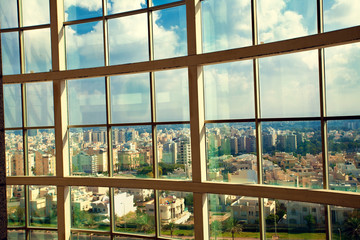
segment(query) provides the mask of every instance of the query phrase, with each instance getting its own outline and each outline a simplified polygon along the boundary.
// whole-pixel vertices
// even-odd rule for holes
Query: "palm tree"
[[[171,222],[166,225],[164,225],[164,229],[167,230],[171,231],[170,232],[171,238],[173,237],[173,232],[178,229],[175,224],[176,223]]]
[[[344,229],[343,232],[345,236],[349,239],[356,240],[360,240],[360,219],[356,217],[351,217],[349,218],[348,218],[344,225]]]
[[[230,219],[229,219],[226,225],[226,230],[231,232],[232,236],[232,239],[234,240],[235,238],[235,233],[239,233],[242,232],[243,228],[243,225],[239,223],[239,222],[232,218]]]

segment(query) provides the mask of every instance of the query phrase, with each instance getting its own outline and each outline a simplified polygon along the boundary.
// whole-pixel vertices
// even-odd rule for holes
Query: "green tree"
[[[226,231],[231,232],[232,236],[232,239],[234,240],[235,238],[235,233],[239,233],[242,232],[243,228],[243,225],[239,223],[239,222],[232,218],[228,219],[228,220],[225,225]]]
[[[163,226],[164,230],[168,230],[170,231],[171,239],[173,236],[174,231],[178,229],[176,225],[174,224],[176,223],[171,222]]]
[[[349,218],[348,218],[344,225],[344,227],[343,232],[346,237],[346,239],[359,240],[360,240],[360,218],[356,217],[351,217]]]
[[[210,226],[211,235],[214,235],[215,239],[216,240],[218,235],[222,232],[222,224],[217,220],[216,220],[212,222]]]
[[[304,217],[305,222],[306,220],[306,224],[307,226],[309,231],[312,232],[314,228],[316,223],[315,219],[313,215],[310,214]]]

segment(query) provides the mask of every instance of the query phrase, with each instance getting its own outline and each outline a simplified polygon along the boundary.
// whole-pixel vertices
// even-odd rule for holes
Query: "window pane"
[[[259,60],[260,95],[261,117],[309,117],[320,116],[319,78],[318,63],[318,58],[317,51],[310,51],[305,52],[265,58]]]
[[[300,1],[296,0],[278,1],[258,0],[258,12],[257,10],[258,23],[259,42],[264,43],[305,36],[317,33],[317,1],[315,0]]]
[[[70,21],[84,19],[103,16],[102,15],[102,1],[100,0],[85,1],[83,0],[64,0],[65,21]]]
[[[111,239],[110,235],[106,234],[87,233],[76,232],[72,232],[71,235],[71,239],[74,240],[109,240]]]
[[[80,176],[92,175],[93,176],[108,176],[108,157],[107,153],[108,149],[107,136],[107,131],[105,127],[100,128],[74,128],[70,129],[69,143],[70,145],[70,169],[71,175]]]
[[[356,209],[338,206],[331,206],[331,216],[332,230],[331,228],[333,240],[334,239],[338,240],[341,239],[355,239],[359,238],[359,233],[357,230],[359,226],[360,216],[360,209]]]
[[[188,80],[187,69],[179,69],[175,70],[165,71],[155,73],[155,87],[156,109],[156,119],[158,122],[165,121],[189,121],[189,97]]]
[[[109,15],[123,12],[141,9],[147,8],[147,0],[134,0],[130,1],[116,0],[107,0],[107,11]]]
[[[24,186],[18,185],[9,185],[6,187],[7,193],[6,191],[7,203],[8,227],[17,226],[25,226],[25,199]],[[11,235],[21,235],[21,233],[14,233]]]
[[[130,126],[128,127],[115,127],[112,129],[113,145],[113,165],[114,171],[113,175],[116,177],[120,176],[127,177],[133,177],[146,178],[153,177],[153,161],[152,138],[152,130],[151,126]]]
[[[26,239],[26,235],[25,230],[8,230],[7,233],[7,239],[10,240],[24,240]]]
[[[29,176],[51,176],[56,175],[56,167],[55,144],[55,129],[33,129],[28,131],[28,158]]]
[[[180,6],[178,7],[170,8],[157,11],[153,11],[153,18],[154,58],[159,59],[183,56],[187,54],[186,12],[186,6]]]
[[[23,17],[22,15],[23,26],[29,26],[45,24],[49,24],[50,22],[49,0],[25,0],[19,2],[22,3],[22,7]]]
[[[17,0],[8,0],[6,1],[0,1],[0,15],[1,29],[8,28],[13,28],[18,27],[18,17]]]
[[[252,45],[251,0],[228,0],[226,1],[210,0],[208,1],[202,1],[202,20],[203,42],[203,52],[208,52],[217,51],[240,47],[248,46]]]
[[[328,121],[327,128],[328,126],[328,132],[329,170],[329,181],[330,189],[341,191],[346,191],[359,192],[360,190],[359,186],[360,172],[360,158],[358,153],[360,145],[360,120],[346,120],[342,121]]]
[[[293,187],[301,187],[319,189],[323,189],[323,178],[321,132],[321,126],[320,122],[314,121],[312,122],[267,122],[262,124],[263,157],[264,181],[265,184],[279,185]]]
[[[182,1],[184,0],[152,0],[152,6],[156,6],[170,3],[175,2]]]
[[[104,78],[88,78],[90,79],[73,80],[69,80],[67,83],[68,88],[69,120],[69,124],[72,125],[97,124],[105,124],[107,119],[106,112],[105,80]]]
[[[110,231],[110,209],[109,188],[101,187],[84,187],[71,187],[71,212],[72,226],[73,228],[97,230]]]
[[[44,126],[54,126],[54,113],[53,90],[53,82],[44,82],[40,83],[26,83],[27,115],[27,125],[31,127]]]
[[[157,125],[157,141],[158,139],[157,148],[158,146],[159,176],[162,178],[176,179],[180,179],[184,180],[193,178],[192,177],[191,146],[190,127],[187,123],[183,125]]]
[[[21,85],[19,84],[15,84],[13,85],[3,85],[4,101],[4,105],[5,115],[4,113],[5,121],[5,128],[9,128],[22,127],[22,102]]]
[[[55,186],[29,186],[29,218],[31,226],[42,227],[57,227],[57,190]]]
[[[358,94],[360,90],[360,69],[358,64],[360,60],[360,43],[354,43],[356,44],[351,44],[325,49],[325,59],[326,93],[326,101],[327,113],[329,116],[346,115],[360,115],[360,110],[358,103],[360,100],[360,95]]]
[[[104,56],[103,33],[103,24],[101,20],[97,22],[93,22],[74,25],[67,26],[65,27],[66,37],[66,53],[67,69],[73,69],[88,68],[95,67],[104,66]]]
[[[46,29],[24,31],[24,38],[25,60],[25,73],[42,72],[48,72],[52,70],[51,47],[50,33],[50,29],[46,28]]]
[[[30,239],[33,240],[46,240],[51,239],[55,240],[58,239],[58,233],[56,231],[40,230],[33,230],[31,231],[30,232]]]
[[[109,48],[109,53],[110,65],[147,61],[149,60],[148,39],[148,21],[146,12],[145,14],[140,14],[108,20]]]
[[[147,214],[147,209],[154,209],[154,191],[146,189],[115,189],[114,200],[115,222],[116,231],[134,234],[136,233],[141,234],[155,236],[155,216]]]
[[[231,119],[246,118],[254,118],[255,116],[254,98],[253,69],[252,61],[244,61],[238,62],[206,66],[204,68],[205,110],[205,118],[208,120]]]
[[[1,38],[2,60],[2,64],[3,74],[6,75],[15,74],[19,74],[21,73],[20,66],[20,62],[19,41],[19,33],[17,32],[12,32],[6,33],[2,32],[1,34]]]
[[[360,19],[358,16],[360,6],[360,2],[357,0],[348,0],[344,1],[334,0],[325,0],[324,3],[324,31],[331,31],[339,29],[344,28],[355,26],[360,24]]]
[[[6,172],[7,176],[23,176],[25,175],[24,170],[24,161],[23,138],[23,134],[21,130],[17,130],[13,131],[11,130],[7,130],[9,131],[5,131],[6,161]]]
[[[207,167],[208,165],[207,174],[207,180],[212,181],[229,182],[246,184],[257,183],[257,168],[256,145],[256,140],[255,123],[220,123],[218,124],[206,124],[206,131]]]

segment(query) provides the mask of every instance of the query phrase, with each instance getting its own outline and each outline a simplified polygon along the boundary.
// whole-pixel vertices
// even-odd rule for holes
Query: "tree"
[[[307,226],[309,231],[312,232],[314,227],[316,223],[315,219],[313,215],[310,214],[304,217],[305,222],[306,220],[306,224]]]
[[[176,225],[174,224],[176,223],[171,222],[166,225],[164,225],[164,230],[168,230],[170,231],[171,239],[173,236],[173,232],[178,229]]]
[[[360,218],[356,217],[351,217],[349,218],[348,218],[344,225],[344,229],[343,232],[346,237],[346,239],[359,240],[360,240]]]
[[[210,229],[213,236],[214,234],[215,240],[216,240],[219,233],[221,233],[222,229],[222,224],[217,220],[216,220],[212,222],[210,226]]]
[[[239,223],[239,222],[232,218],[230,218],[226,223],[225,228],[226,226],[226,231],[227,231],[231,232],[232,236],[232,239],[234,240],[235,238],[235,233],[239,233],[242,232],[243,228],[243,225]]]

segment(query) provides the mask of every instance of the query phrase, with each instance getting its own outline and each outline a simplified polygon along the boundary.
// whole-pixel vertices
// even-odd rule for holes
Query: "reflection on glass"
[[[85,19],[102,16],[102,1],[100,0],[85,1],[83,0],[64,0],[65,21],[71,21],[76,20]]]
[[[182,1],[184,0],[152,0],[152,6],[156,6],[170,3],[175,2]]]
[[[6,131],[5,132],[5,144],[6,150],[5,154],[6,166],[6,176],[23,176],[25,175],[24,170],[24,165],[23,134],[21,130],[8,130]]]
[[[58,239],[58,233],[56,231],[40,230],[31,230],[30,233],[30,239],[33,240],[46,240],[51,239],[55,240]]]
[[[26,85],[27,121],[27,125],[31,127],[44,126],[54,126],[54,113],[53,90],[53,82],[43,82],[41,83],[27,83]]]
[[[40,227],[57,227],[57,188],[54,186],[29,186],[29,221],[31,226]]]
[[[88,78],[90,79],[72,80],[67,81],[68,91],[69,125],[98,124],[106,124],[106,107],[105,84],[105,78]]]
[[[42,29],[24,31],[24,38],[25,60],[25,73],[43,72],[47,72],[51,71],[52,67],[51,51],[50,28]]]
[[[327,127],[328,131],[327,135],[328,139],[328,144],[329,176],[329,181],[330,189],[341,191],[345,191],[360,192],[359,174],[360,172],[360,156],[359,152],[360,144],[360,120],[339,120],[337,121],[328,121]]]
[[[259,214],[259,207],[258,198],[254,197],[225,195],[208,194],[209,206],[209,228],[211,239],[215,238],[226,239],[232,237],[232,239],[260,239]],[[269,209],[265,208],[266,212]]]
[[[26,0],[24,1],[19,1],[22,5],[22,14],[23,14],[22,18],[23,26],[29,26],[45,24],[49,24],[50,22],[50,15],[49,0]]]
[[[148,72],[143,74],[117,76],[111,77],[111,82],[110,86],[111,92],[111,123],[121,123],[144,122],[151,122],[150,91],[150,82]]]
[[[163,191],[159,191],[159,205],[158,212],[160,219],[160,236],[176,239],[194,239],[194,218],[193,197],[192,193],[185,192]],[[154,216],[154,205],[145,208],[149,216]]]
[[[68,70],[73,69],[88,68],[95,67],[104,66],[104,56],[103,33],[103,24],[101,20],[96,22],[92,22],[80,24],[65,26],[66,40],[66,54],[67,68]]]
[[[113,159],[113,176],[133,177],[148,178],[153,176],[153,161],[152,138],[152,130],[151,126],[130,126],[128,127],[115,127],[112,129],[113,145],[112,153]]]
[[[257,168],[256,145],[256,138],[255,123],[220,123],[218,124],[206,124],[207,173],[207,179],[211,181],[229,182],[238,183],[257,183]]]
[[[327,0],[323,2],[324,6],[324,31],[331,31],[349,27],[352,27],[360,24],[360,19],[358,14],[359,12],[358,10],[360,6],[360,2],[357,0],[348,0],[344,1],[334,0]]]
[[[18,27],[18,17],[17,0],[8,0],[6,1],[0,1],[0,15],[1,29],[9,28],[13,28]]]
[[[278,185],[294,187],[300,187],[321,189],[323,185],[323,178],[321,132],[321,123],[316,121],[308,122],[267,122],[262,124],[262,134],[264,182],[266,184]]]
[[[115,230],[120,232],[129,233],[135,233],[147,235],[155,235],[155,216],[149,211],[150,209],[154,210],[154,191],[147,189],[129,189],[124,188],[120,189],[114,189],[114,201],[115,223]]]
[[[252,60],[246,61],[213,65],[204,66],[205,111],[205,116],[206,120],[232,119],[247,118],[254,118],[255,115],[254,100],[253,71]]]
[[[26,235],[25,230],[8,230],[7,233],[7,240],[24,240],[26,239]]]
[[[4,103],[4,109],[5,115],[4,113],[5,121],[5,128],[11,128],[22,127],[22,104],[21,85],[19,84],[10,84],[8,85],[3,85]]]
[[[318,59],[317,50],[266,58],[259,59],[260,98],[261,112],[261,117],[311,117],[320,116],[319,78],[318,65]]]
[[[331,228],[332,234],[332,239],[337,240],[348,240],[359,239],[360,237],[360,232],[358,231],[360,222],[360,209],[355,209],[346,207],[336,206],[332,206],[330,207],[331,211],[331,216],[332,230]]]
[[[109,57],[110,65],[147,61],[149,60],[148,41],[148,22],[147,15],[145,12],[144,14],[140,14],[108,20],[109,48]]]
[[[258,19],[259,43],[265,43],[287,39],[305,36],[317,33],[317,1],[315,0],[300,1],[296,0],[278,1],[275,2],[266,0],[259,0],[258,2],[257,15]]]
[[[74,240],[109,240],[111,239],[110,235],[106,234],[87,233],[76,232],[72,232],[71,235],[71,239]]]
[[[273,239],[326,239],[325,210],[324,205],[310,203],[282,200],[264,199],[264,213],[265,221],[266,239],[270,240]]]
[[[171,8],[155,11],[153,13],[153,21],[154,55],[154,59],[159,59],[183,56],[187,54],[187,48],[186,9],[185,5],[177,7]]]
[[[360,90],[360,86],[359,82],[360,78],[360,69],[358,65],[360,58],[360,43],[356,43],[335,47],[325,49],[325,65],[326,87],[327,114],[330,116],[345,115],[360,115],[360,109],[357,103],[360,101],[360,95],[358,94]]]
[[[71,187],[71,215],[72,227],[78,229],[97,230],[110,231],[110,209],[109,188],[101,187]]]
[[[208,52],[224,50],[239,47],[249,46],[252,44],[251,11],[251,1],[247,0],[229,0],[225,1],[211,0],[209,1],[202,1],[202,20],[203,42],[203,52]]]
[[[24,186],[16,185],[9,185],[6,187],[7,209],[7,213],[8,227],[15,226],[25,226],[25,199]],[[16,235],[20,233],[15,233],[12,235]]]
[[[156,110],[156,119],[158,122],[165,121],[189,121],[189,94],[187,69],[175,69],[177,70],[164,71],[155,73],[155,88]]]
[[[69,135],[69,143],[70,149],[69,153],[70,161],[70,169],[71,175],[80,176],[85,176],[89,175],[96,176],[108,176],[108,154],[107,129],[104,127],[96,127],[94,128],[71,128]]]
[[[107,0],[107,12],[109,15],[123,12],[130,11],[147,8],[147,1],[145,0],[134,0],[130,1],[116,0]]]
[[[19,74],[21,73],[20,66],[20,61],[19,40],[19,33],[17,32],[12,32],[4,33],[5,32],[1,33],[1,46],[2,60],[2,64],[3,74],[6,75],[15,74]],[[1,4],[4,1],[0,1]]]
[[[27,142],[28,146],[27,151],[28,149],[28,170],[30,176],[52,176],[56,174],[55,141],[55,129],[32,129],[28,131],[28,140]]]
[[[191,179],[192,177],[191,147],[190,127],[187,123],[183,125],[157,125],[157,142],[159,167],[158,171],[161,178],[178,179]]]

